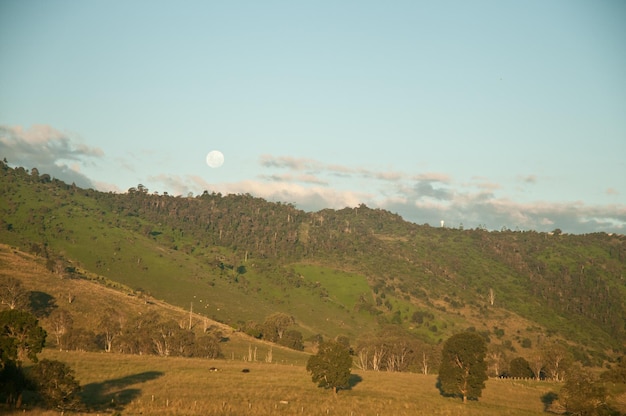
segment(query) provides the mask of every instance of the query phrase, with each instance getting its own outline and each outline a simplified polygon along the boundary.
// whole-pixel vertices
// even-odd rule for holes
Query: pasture
[[[560,386],[546,382],[501,380],[489,380],[480,400],[463,405],[458,399],[442,397],[436,387],[436,376],[411,373],[398,373],[353,371],[352,388],[335,395],[330,391],[317,388],[302,365],[272,364],[239,360],[209,360],[184,358],[52,351],[48,349],[41,354],[41,358],[56,359],[72,366],[83,389],[82,398],[93,414],[150,415],[338,415],[346,416],[369,415],[414,415],[418,414],[439,415],[536,415],[544,412],[542,396],[551,391],[557,391]],[[28,409],[27,414],[50,415],[59,413]],[[220,371],[209,371],[213,366]]]

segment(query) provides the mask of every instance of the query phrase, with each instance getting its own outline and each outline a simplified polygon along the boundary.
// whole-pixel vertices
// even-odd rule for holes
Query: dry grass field
[[[436,377],[410,373],[365,372],[354,371],[352,390],[344,390],[335,395],[330,391],[317,388],[303,366],[244,362],[240,360],[209,360],[148,356],[135,356],[100,353],[83,353],[46,350],[40,357],[63,361],[72,367],[83,388],[83,400],[92,409],[90,414],[155,415],[334,415],[352,416],[363,415],[535,415],[543,413],[542,395],[557,390],[560,386],[545,382],[489,380],[480,400],[463,405],[460,400],[442,397],[435,386]],[[31,409],[26,413],[36,415],[48,415],[59,414]],[[209,371],[214,366],[220,371]]]

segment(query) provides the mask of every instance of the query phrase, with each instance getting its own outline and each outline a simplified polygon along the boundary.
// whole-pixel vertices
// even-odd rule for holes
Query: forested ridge
[[[365,206],[308,213],[288,203],[273,203],[248,195],[223,195],[207,190],[202,195],[174,196],[151,191],[142,184],[123,193],[101,192],[64,183],[34,169],[13,168],[2,162],[0,173],[0,241],[49,258],[51,267],[63,272],[86,269],[137,290],[152,292],[184,307],[187,301],[171,292],[176,284],[155,279],[156,270],[175,263],[177,272],[169,274],[169,279],[211,288],[227,304],[226,293],[233,294],[233,302],[242,300],[234,294],[240,294],[265,312],[280,310],[294,315],[296,320],[313,328],[314,324],[295,305],[310,299],[331,301],[363,325],[360,314],[378,325],[396,324],[436,342],[463,324],[485,321],[508,311],[537,324],[548,335],[556,335],[595,351],[623,350],[626,340],[626,236],[601,233],[581,235],[527,231],[444,228],[405,222],[399,215]],[[364,277],[368,290],[340,296],[327,284],[306,276],[305,268],[311,265]],[[211,315],[232,325],[250,317],[233,307],[229,316]],[[325,330],[320,324],[312,332]],[[358,333],[356,322],[351,333]]]

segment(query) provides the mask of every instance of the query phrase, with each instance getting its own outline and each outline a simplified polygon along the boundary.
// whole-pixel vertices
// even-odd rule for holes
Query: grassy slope
[[[350,310],[336,307],[327,299],[311,293],[307,288],[291,288],[287,293],[283,284],[277,284],[275,277],[284,273],[284,268],[271,261],[256,259],[248,263],[238,259],[247,269],[246,273],[239,276],[232,270],[218,268],[216,259],[225,257],[234,262],[237,255],[227,249],[213,246],[197,250],[192,254],[172,249],[169,242],[158,236],[153,237],[135,231],[143,226],[143,221],[135,217],[119,217],[98,207],[94,200],[76,192],[71,198],[71,204],[66,204],[62,193],[40,185],[33,187],[21,186],[19,196],[14,198],[19,207],[13,215],[16,224],[23,224],[17,233],[0,229],[0,241],[26,248],[33,242],[45,242],[49,250],[68,259],[79,259],[74,264],[82,270],[105,276],[110,280],[120,282],[134,290],[140,289],[155,298],[185,308],[193,302],[197,312],[216,320],[234,325],[241,321],[253,320],[259,322],[277,310],[295,315],[305,336],[321,333],[354,337],[365,328],[373,329],[377,322],[369,316],[352,315]],[[182,246],[189,242],[180,236],[178,243]],[[333,317],[327,321],[318,319],[321,315]],[[29,226],[29,217],[34,219]],[[54,209],[54,216],[48,213]]]
[[[315,387],[304,367],[234,361],[225,361],[131,356],[87,353],[65,353],[48,351],[42,356],[67,362],[76,372],[76,376],[84,387],[84,398],[87,403],[102,410],[112,404],[125,414],[178,415],[199,415],[214,414],[237,415],[299,414],[362,415],[411,415],[420,414],[443,415],[537,415],[543,412],[542,396],[550,391],[558,391],[560,386],[543,382],[533,382],[489,380],[480,400],[463,405],[459,400],[441,397],[436,388],[436,377],[405,373],[369,372],[354,372],[354,387],[349,391],[341,391],[336,397],[330,392]],[[214,366],[222,370],[214,373],[207,370]],[[241,373],[243,368],[251,369],[249,373]]]
[[[113,307],[128,317],[155,311],[165,318],[188,322],[190,311],[159,301],[147,302],[127,292],[111,288],[95,282],[82,279],[63,279],[45,269],[43,259],[12,249],[5,245],[0,245],[0,276],[12,276],[20,279],[25,290],[42,292],[52,296],[55,307],[65,309],[72,315],[75,328],[94,330],[98,328],[100,318],[106,309]],[[272,349],[274,361],[302,365],[308,357],[306,354],[255,339],[218,322],[209,320],[208,324],[218,326],[229,340],[221,345],[224,356],[230,358],[247,356],[249,347],[256,348],[258,360],[263,360],[268,350]],[[193,314],[194,327],[200,334],[204,326],[205,316]],[[53,343],[50,322],[45,317],[40,320],[41,325],[48,331],[49,344]],[[72,303],[67,302],[70,293],[75,297]]]

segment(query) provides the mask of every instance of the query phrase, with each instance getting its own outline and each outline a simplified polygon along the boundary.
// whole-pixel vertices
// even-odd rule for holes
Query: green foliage
[[[30,384],[43,400],[44,405],[62,410],[75,409],[80,408],[80,401],[77,394],[80,390],[79,383],[74,379],[72,370],[62,362],[45,360],[38,362],[37,354],[41,352],[45,343],[46,333],[40,326],[35,316],[28,312],[11,309],[0,312],[0,395],[8,405],[20,405],[22,393]],[[21,365],[24,357],[39,363],[33,367],[26,374]]]
[[[24,359],[29,358],[32,362],[37,362],[37,354],[42,350],[45,343],[46,333],[44,329],[40,326],[35,316],[28,312],[17,310],[6,310],[0,312],[0,338],[8,338],[13,341],[3,341],[2,343],[9,352],[13,349],[7,344],[13,344],[16,352],[16,361],[19,367]],[[14,358],[9,355],[10,360]]]
[[[510,377],[521,378],[534,378],[534,373],[531,368],[529,362],[525,358],[521,357],[516,357],[510,361],[509,366],[509,370],[508,374]]]
[[[606,404],[607,394],[606,390],[593,376],[591,372],[579,366],[575,366],[568,374],[564,385],[559,396],[569,414],[590,415],[610,414]]]
[[[0,333],[0,370],[4,369],[9,363],[17,364],[17,347],[15,338],[4,334]]]
[[[81,388],[79,384],[75,379],[74,372],[70,367],[60,361],[44,359],[28,371],[28,375],[36,390],[47,407],[57,409],[62,411],[69,410],[77,410],[81,408],[81,403],[79,395]]]
[[[343,345],[333,341],[326,341],[319,346],[318,353],[310,357],[307,362],[306,368],[311,374],[313,382],[317,383],[319,387],[330,388],[336,393],[338,389],[349,387],[352,362],[352,358],[348,349]]]
[[[438,379],[441,390],[443,394],[462,397],[464,404],[468,399],[479,399],[487,379],[487,365],[485,359],[487,350],[484,338],[475,332],[464,332],[452,336],[444,343]]]
[[[262,338],[271,342],[278,342],[282,339],[284,335],[286,330],[295,323],[295,319],[291,316],[284,313],[274,313],[266,318],[262,328]]]
[[[287,330],[279,341],[278,343],[288,348],[300,351],[304,350],[303,337],[301,332],[296,330]]]

